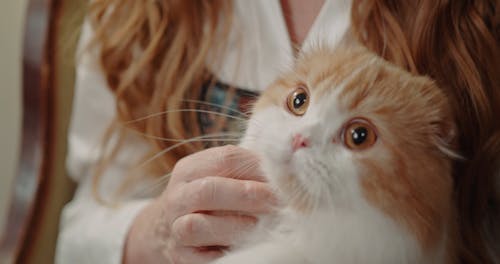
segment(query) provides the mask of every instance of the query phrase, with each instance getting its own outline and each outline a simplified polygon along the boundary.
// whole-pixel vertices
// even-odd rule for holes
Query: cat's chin
[[[292,164],[292,158],[285,159],[285,158],[279,160],[266,158],[263,167],[264,174],[273,188],[277,191],[278,196],[287,206],[296,211],[304,213],[309,212],[315,207],[318,207],[319,197],[315,197],[319,194],[314,194],[307,186],[307,182],[303,182],[307,177],[295,174],[296,170]]]
[[[319,198],[312,194],[310,192],[303,183],[299,182],[297,177],[291,173],[286,174],[282,174],[278,175],[274,174],[272,178],[269,182],[276,191],[279,198],[284,204],[288,208],[299,213],[309,213],[320,205],[318,202]]]

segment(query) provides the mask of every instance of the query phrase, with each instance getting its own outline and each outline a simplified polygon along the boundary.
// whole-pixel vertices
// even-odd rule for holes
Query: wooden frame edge
[[[51,26],[57,0],[30,0],[28,6],[25,22],[23,50],[22,78],[23,100],[22,142],[17,174],[13,181],[11,198],[5,226],[0,242],[0,259],[12,263],[19,261],[23,247],[26,243],[33,225],[33,217],[36,206],[40,203],[37,199],[46,177],[50,172],[52,150],[51,146],[52,140],[51,136],[53,119],[53,99],[52,79],[50,67],[52,59],[51,51],[52,37]]]

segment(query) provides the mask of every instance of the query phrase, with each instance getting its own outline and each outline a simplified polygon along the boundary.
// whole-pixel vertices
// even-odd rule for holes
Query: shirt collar
[[[228,38],[228,42],[219,65],[208,65],[209,69],[215,74],[220,81],[239,87],[255,91],[262,91],[285,69],[292,64],[294,57],[292,46],[279,0],[235,0],[234,5],[234,19]],[[326,0],[302,45],[302,50],[306,50],[318,44],[336,46],[350,25],[350,0]]]

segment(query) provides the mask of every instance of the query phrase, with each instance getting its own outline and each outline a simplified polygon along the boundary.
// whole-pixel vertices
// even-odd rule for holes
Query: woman
[[[236,147],[219,147],[197,152],[207,146],[202,141],[218,141],[232,134],[220,134],[181,144],[176,140],[234,130],[230,121],[202,113],[178,111],[179,109],[208,107],[212,103],[243,106],[242,102],[253,99],[252,91],[260,91],[277,76],[280,64],[290,64],[295,51],[292,47],[304,46],[318,39],[335,45],[349,26],[357,39],[384,58],[414,73],[431,76],[448,95],[458,116],[460,150],[467,160],[455,163],[456,204],[460,229],[460,262],[465,263],[491,263],[499,260],[498,249],[493,247],[494,229],[492,222],[498,210],[498,195],[494,186],[500,147],[500,129],[495,114],[500,112],[498,29],[498,5],[493,1],[352,1],[209,1],[169,1],[100,0],[92,3],[89,16],[91,24],[85,31],[81,42],[85,44],[92,40],[80,62],[74,116],[70,141],[69,167],[74,178],[79,178],[79,192],[64,212],[58,254],[59,262],[82,261],[108,263],[162,262],[169,263],[204,263],[218,256],[222,249],[232,245],[242,233],[233,230],[251,230],[257,214],[268,213],[276,202],[258,170],[258,162],[252,153]],[[150,185],[163,186],[153,179],[173,169],[168,185],[155,197]],[[105,142],[97,150],[102,151],[98,160],[90,145]],[[113,121],[103,140],[99,141],[104,127]],[[238,211],[239,215],[218,213],[220,211]],[[117,207],[109,203],[117,198],[121,201]],[[241,171],[241,163],[247,164],[245,171]],[[86,173],[84,167],[93,167]]]

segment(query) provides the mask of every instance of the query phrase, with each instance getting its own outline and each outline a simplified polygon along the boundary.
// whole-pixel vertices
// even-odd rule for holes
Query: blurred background
[[[26,11],[27,0],[9,0],[0,2],[0,111],[0,213],[0,234],[4,229],[5,217],[11,188],[12,180],[16,171],[19,152],[20,141],[21,115],[21,57],[24,22]]]
[[[88,0],[8,0],[0,2],[0,245],[0,263],[53,263],[58,231],[60,213],[65,203],[71,199],[74,189],[74,183],[66,176],[65,165],[67,132],[72,106],[74,79],[74,62],[76,45]]]

